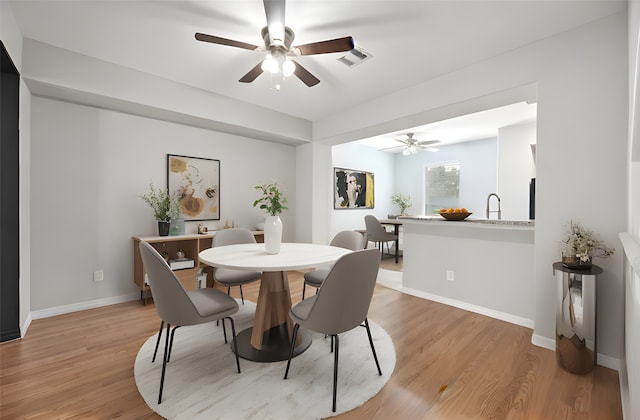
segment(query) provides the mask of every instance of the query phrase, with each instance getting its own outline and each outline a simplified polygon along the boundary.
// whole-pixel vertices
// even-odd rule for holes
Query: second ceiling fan
[[[285,26],[285,0],[263,0],[267,24],[261,31],[261,35],[264,42],[264,47],[203,33],[196,33],[195,38],[200,41],[257,51],[267,52],[266,58],[254,67],[238,81],[245,83],[252,82],[265,71],[276,73],[280,72],[286,77],[294,74],[304,83],[310,87],[317,85],[321,81],[291,57],[304,56],[349,51],[354,48],[354,41],[351,36],[301,45],[293,46],[294,33],[289,27]]]
[[[402,154],[406,156],[412,154],[416,154],[418,150],[424,150],[432,152],[438,151],[439,150],[431,146],[440,142],[439,140],[418,140],[413,137],[415,133],[406,133],[407,139],[394,139],[404,145],[402,146],[395,146],[378,150],[389,150],[398,148],[403,147]]]

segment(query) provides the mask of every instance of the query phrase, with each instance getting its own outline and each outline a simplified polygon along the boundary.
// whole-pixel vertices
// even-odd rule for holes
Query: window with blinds
[[[437,163],[425,167],[425,214],[428,215],[436,213],[442,208],[454,208],[459,207],[459,192],[460,164],[459,160],[445,163]]]

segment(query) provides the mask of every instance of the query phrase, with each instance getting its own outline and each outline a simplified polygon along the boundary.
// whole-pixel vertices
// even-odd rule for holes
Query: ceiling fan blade
[[[404,148],[406,146],[394,146],[390,147],[382,148],[377,149],[377,151],[386,151],[391,150]]]
[[[260,62],[239,80],[239,82],[246,83],[250,83],[254,81],[257,77],[263,73],[262,66],[262,62]]]
[[[425,140],[423,141],[418,141],[416,144],[420,146],[426,146],[431,144],[435,144],[441,142],[438,140]]]
[[[270,46],[280,45],[284,45],[285,37],[285,0],[263,0],[270,42]]]
[[[309,87],[312,87],[318,84],[321,81],[317,78],[297,62],[293,60],[295,64],[295,69],[294,74],[304,83]]]
[[[240,48],[251,50],[259,49],[259,47],[255,45],[239,41],[232,40],[224,38],[206,34],[200,33],[196,33],[195,38],[200,41],[223,45]]]
[[[316,42],[293,47],[297,55],[312,55],[329,53],[350,51],[354,48],[355,44],[352,36],[340,38],[331,40]]]

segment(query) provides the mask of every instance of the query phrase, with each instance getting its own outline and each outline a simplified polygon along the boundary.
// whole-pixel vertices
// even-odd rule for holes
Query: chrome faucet
[[[499,196],[495,193],[490,193],[487,198],[486,211],[486,218],[490,220],[490,213],[497,213],[498,217],[498,220],[501,220],[501,211],[500,202],[501,200]],[[496,197],[498,201],[498,207],[497,211],[491,211],[490,208],[490,200],[492,196]]]

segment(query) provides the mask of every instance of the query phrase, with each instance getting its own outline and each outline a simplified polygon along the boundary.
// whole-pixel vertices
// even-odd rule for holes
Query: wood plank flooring
[[[391,378],[382,391],[362,406],[337,417],[341,419],[586,419],[622,419],[618,372],[599,366],[586,375],[575,375],[558,368],[554,352],[531,345],[531,330],[487,317],[397,292],[377,285],[370,311],[370,318],[382,326],[392,336],[397,354],[397,364]],[[0,419],[50,419],[161,418],[148,408],[138,393],[133,376],[133,366],[137,352],[147,338],[157,332],[159,322],[153,304],[143,305],[138,301],[32,321],[26,338],[0,345]],[[302,287],[301,272],[292,272],[289,276],[293,303],[300,300]],[[258,282],[244,287],[244,299],[257,300]],[[393,260],[384,260],[382,266],[393,264]]]

